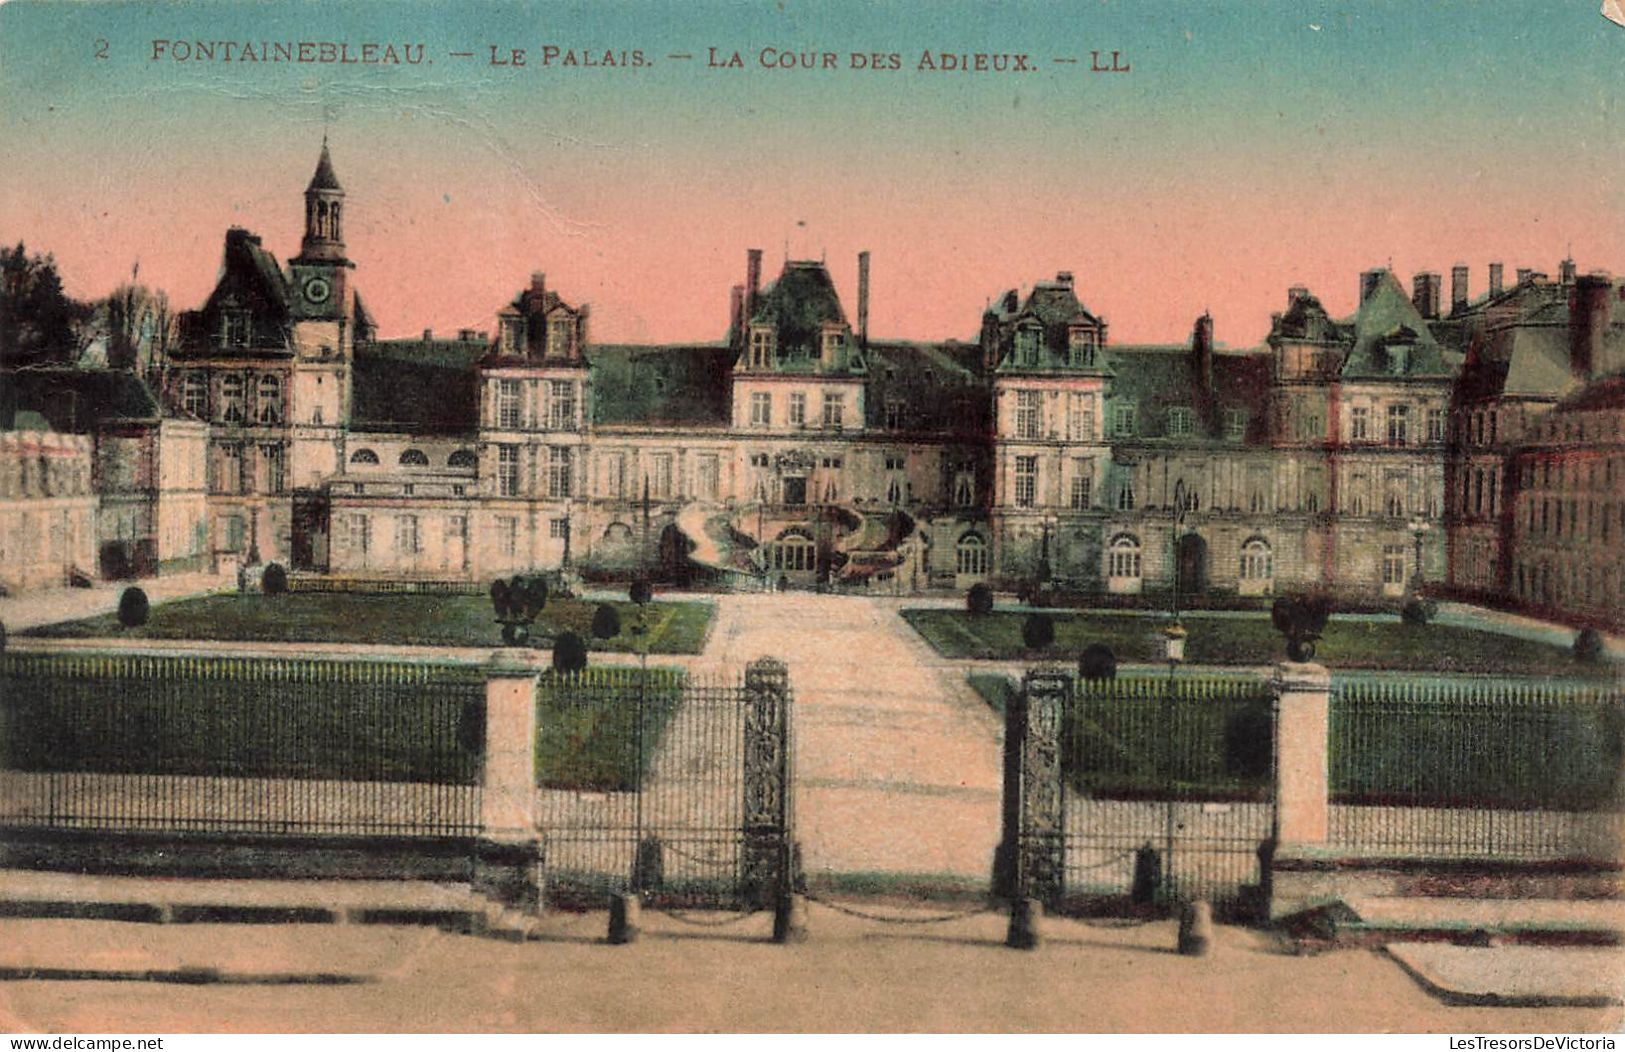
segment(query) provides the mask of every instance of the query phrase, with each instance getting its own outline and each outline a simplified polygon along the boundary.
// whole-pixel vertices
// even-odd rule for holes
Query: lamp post
[[[1408,525],[1415,541],[1415,570],[1413,590],[1419,597],[1424,582],[1423,559],[1424,540],[1431,527],[1430,523],[1423,517],[1419,516],[1412,519]]]

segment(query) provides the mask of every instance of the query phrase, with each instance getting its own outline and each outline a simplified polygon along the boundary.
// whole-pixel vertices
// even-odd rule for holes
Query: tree
[[[971,613],[977,615],[985,615],[991,613],[994,607],[994,595],[991,588],[986,583],[977,583],[970,588],[967,594],[967,610]]]
[[[76,362],[83,345],[78,326],[90,318],[91,308],[66,296],[53,256],[29,255],[20,241],[14,249],[0,248],[0,366],[71,364]]]
[[[115,290],[104,302],[108,368],[133,371],[151,380],[158,376],[176,339],[176,321],[166,294],[136,283],[132,281]]]
[[[1578,632],[1572,644],[1572,654],[1579,663],[1594,664],[1603,659],[1604,647],[1601,634],[1594,627],[1587,627]]]
[[[288,581],[287,572],[281,564],[273,562],[267,566],[262,574],[261,585],[263,593],[269,596],[281,595],[288,590]]]
[[[1116,674],[1116,659],[1110,648],[1103,644],[1095,643],[1085,648],[1080,654],[1078,664],[1079,677],[1085,680],[1093,680],[1114,679]]]

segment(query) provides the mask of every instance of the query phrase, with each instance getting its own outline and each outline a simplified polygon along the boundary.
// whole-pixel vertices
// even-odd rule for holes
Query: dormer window
[[[764,369],[770,366],[775,347],[775,333],[769,328],[761,327],[751,329],[750,362],[750,367],[758,369]]]
[[[1193,429],[1193,411],[1188,407],[1179,406],[1170,408],[1168,412],[1168,433],[1170,437],[1182,437],[1190,435]]]
[[[249,343],[250,325],[250,319],[247,311],[235,310],[229,310],[223,313],[223,343],[229,347],[244,347]]]
[[[832,367],[838,363],[840,352],[844,345],[844,335],[838,331],[827,331],[823,334],[822,351],[823,363]]]
[[[1095,363],[1095,358],[1098,341],[1095,330],[1080,326],[1069,329],[1069,363],[1074,367],[1092,367]]]
[[[569,316],[554,317],[549,323],[548,334],[548,353],[558,356],[574,356],[574,326]]]
[[[1039,329],[1031,327],[1017,329],[1015,336],[1015,356],[1017,364],[1023,366],[1035,366],[1037,362],[1037,357],[1039,338]]]
[[[515,355],[520,353],[523,337],[523,319],[516,316],[506,316],[500,319],[499,350],[503,355]]]

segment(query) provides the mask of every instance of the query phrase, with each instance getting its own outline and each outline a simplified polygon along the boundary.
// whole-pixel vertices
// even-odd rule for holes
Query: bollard
[[[1181,911],[1178,932],[1178,953],[1187,956],[1205,956],[1210,948],[1212,937],[1212,923],[1211,906],[1205,899],[1185,903]]]
[[[638,938],[641,904],[636,894],[615,894],[611,896],[607,942],[614,945],[622,945],[634,942]]]
[[[1131,902],[1136,905],[1149,905],[1154,901],[1162,881],[1160,853],[1148,842],[1135,851],[1131,893]]]
[[[807,925],[806,901],[803,896],[792,893],[782,893],[777,899],[775,904],[772,942],[781,944],[805,942],[808,938]]]
[[[1030,950],[1038,948],[1042,941],[1041,921],[1042,907],[1038,899],[1028,898],[1012,899],[1010,918],[1007,934],[1006,945],[1012,948]]]

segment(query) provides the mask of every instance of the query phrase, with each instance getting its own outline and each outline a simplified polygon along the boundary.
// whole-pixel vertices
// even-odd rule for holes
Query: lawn
[[[681,703],[684,679],[682,670],[650,669],[640,690],[640,669],[604,666],[565,676],[546,674],[541,679],[538,695],[536,754],[537,784],[545,788],[596,792],[629,791],[638,787],[651,764],[667,724]]]
[[[1339,619],[1334,615],[1317,647],[1316,660],[1335,670],[1369,668],[1442,672],[1549,675],[1612,675],[1612,665],[1587,666],[1576,663],[1567,648],[1439,623],[1415,626],[1394,620]],[[1022,640],[1023,612],[997,611],[982,616],[952,609],[905,609],[901,615],[942,656],[952,658],[1071,662],[1089,644],[1104,643],[1121,663],[1160,662],[1165,615],[1141,616],[1082,612],[1054,614],[1056,642],[1043,653],[1027,649]],[[1217,616],[1189,613],[1180,618],[1187,631],[1186,662],[1199,665],[1266,665],[1285,658],[1284,641],[1265,615],[1255,617]]]
[[[175,640],[198,639],[233,641],[319,642],[476,647],[495,646],[501,641],[489,599],[485,596],[400,594],[292,593],[277,596],[225,594],[182,600],[155,606],[146,625],[125,630],[112,614],[36,628],[25,635],[67,638],[126,637]],[[622,633],[607,640],[593,640],[589,629],[597,602],[578,600],[550,600],[532,628],[533,644],[546,648],[552,636],[567,629],[581,635],[595,651],[633,652],[637,607],[630,602],[618,602]],[[650,652],[657,654],[699,654],[714,610],[708,602],[654,602],[648,607]]]

